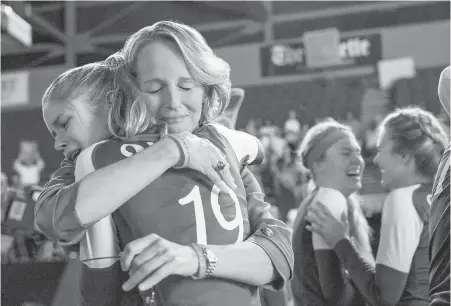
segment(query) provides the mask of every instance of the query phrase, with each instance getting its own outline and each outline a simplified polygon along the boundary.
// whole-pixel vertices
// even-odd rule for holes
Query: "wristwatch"
[[[216,267],[217,261],[217,257],[212,250],[208,249],[207,246],[203,245],[199,245],[206,260],[207,265],[205,277],[208,278],[208,277],[212,277]]]

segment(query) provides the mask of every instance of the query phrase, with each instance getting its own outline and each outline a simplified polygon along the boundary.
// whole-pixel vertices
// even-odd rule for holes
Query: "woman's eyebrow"
[[[152,78],[147,80],[146,81],[145,79],[144,84],[148,84],[154,82],[161,82],[163,81],[159,78]]]
[[[191,77],[180,77],[181,78],[178,80],[182,81],[190,81],[195,82],[195,80]]]

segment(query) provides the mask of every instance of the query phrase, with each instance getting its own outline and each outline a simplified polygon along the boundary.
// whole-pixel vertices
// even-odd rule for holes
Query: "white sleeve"
[[[258,164],[262,162],[264,158],[264,151],[263,146],[258,138],[247,133],[231,129],[221,125],[215,124],[210,124],[222,135],[228,140],[232,147],[237,157],[238,161],[242,161],[243,158],[247,155],[249,155],[249,163]]]
[[[385,201],[382,213],[380,240],[378,251],[375,263],[383,265],[404,273],[409,273],[414,254],[417,248],[424,225],[413,204],[412,199],[412,188],[403,188],[391,192],[387,197]]]
[[[75,180],[78,181],[90,173],[95,171],[92,160],[92,153],[97,144],[95,144],[83,150],[79,155],[76,160],[75,169]]]
[[[96,258],[108,257],[112,257],[114,258],[100,260],[89,261],[84,264],[92,268],[104,268],[112,265],[118,260],[114,257],[120,252],[119,243],[117,236],[117,230],[113,219],[111,215],[108,216],[98,221],[87,229],[85,236],[80,242],[80,260],[84,260]],[[81,152],[76,160],[75,173],[76,182],[85,176],[95,171],[95,169],[92,161],[93,157],[92,155],[95,148],[99,143],[97,143],[89,147]]]
[[[320,187],[316,196],[313,200],[311,205],[315,205],[320,202],[327,207],[330,212],[336,219],[341,220],[343,213],[347,213],[348,209],[346,199],[339,191],[328,188]],[[314,250],[332,250],[333,246],[328,245],[321,236],[315,233],[312,233],[312,241]]]

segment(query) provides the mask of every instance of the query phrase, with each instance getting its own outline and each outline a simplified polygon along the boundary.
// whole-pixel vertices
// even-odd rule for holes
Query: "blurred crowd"
[[[299,205],[307,196],[313,188],[309,171],[299,164],[299,147],[306,134],[311,126],[307,123],[302,123],[297,117],[296,111],[290,110],[282,127],[278,126],[270,119],[250,119],[243,131],[259,138],[265,148],[266,158],[263,164],[252,166],[252,170],[260,181],[268,200],[273,206],[273,213],[287,223],[292,224]],[[357,139],[362,149],[362,155],[367,166],[371,169],[376,152],[376,148],[378,133],[378,127],[384,117],[378,116],[366,124],[357,119],[352,112],[348,112],[345,118],[315,118],[314,123],[325,121],[336,121],[350,127]],[[444,119],[443,124],[449,132],[449,122]],[[365,211],[366,215],[370,216],[374,211]],[[372,171],[368,176],[375,176]],[[379,180],[379,177],[374,177],[374,180]]]

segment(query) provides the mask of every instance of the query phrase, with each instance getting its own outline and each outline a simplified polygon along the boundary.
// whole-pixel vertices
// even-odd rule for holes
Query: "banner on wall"
[[[408,79],[416,77],[416,71],[414,59],[411,57],[405,57],[403,58],[399,58],[379,61],[377,65],[378,69],[379,84],[380,88],[386,90],[390,88],[396,80],[401,79]]]
[[[4,108],[19,106],[29,104],[29,72],[25,71],[20,72],[6,72],[1,74],[1,107]]]
[[[301,42],[297,43],[282,43],[260,48],[261,62],[261,72],[263,77],[291,75],[310,73],[318,71],[318,68],[313,68],[308,66],[306,60],[306,49],[304,43]],[[380,34],[374,34],[370,35],[360,35],[344,38],[340,38],[338,47],[340,60],[339,64],[320,68],[323,69],[340,69],[350,67],[366,65],[375,65],[382,57],[382,47]]]

